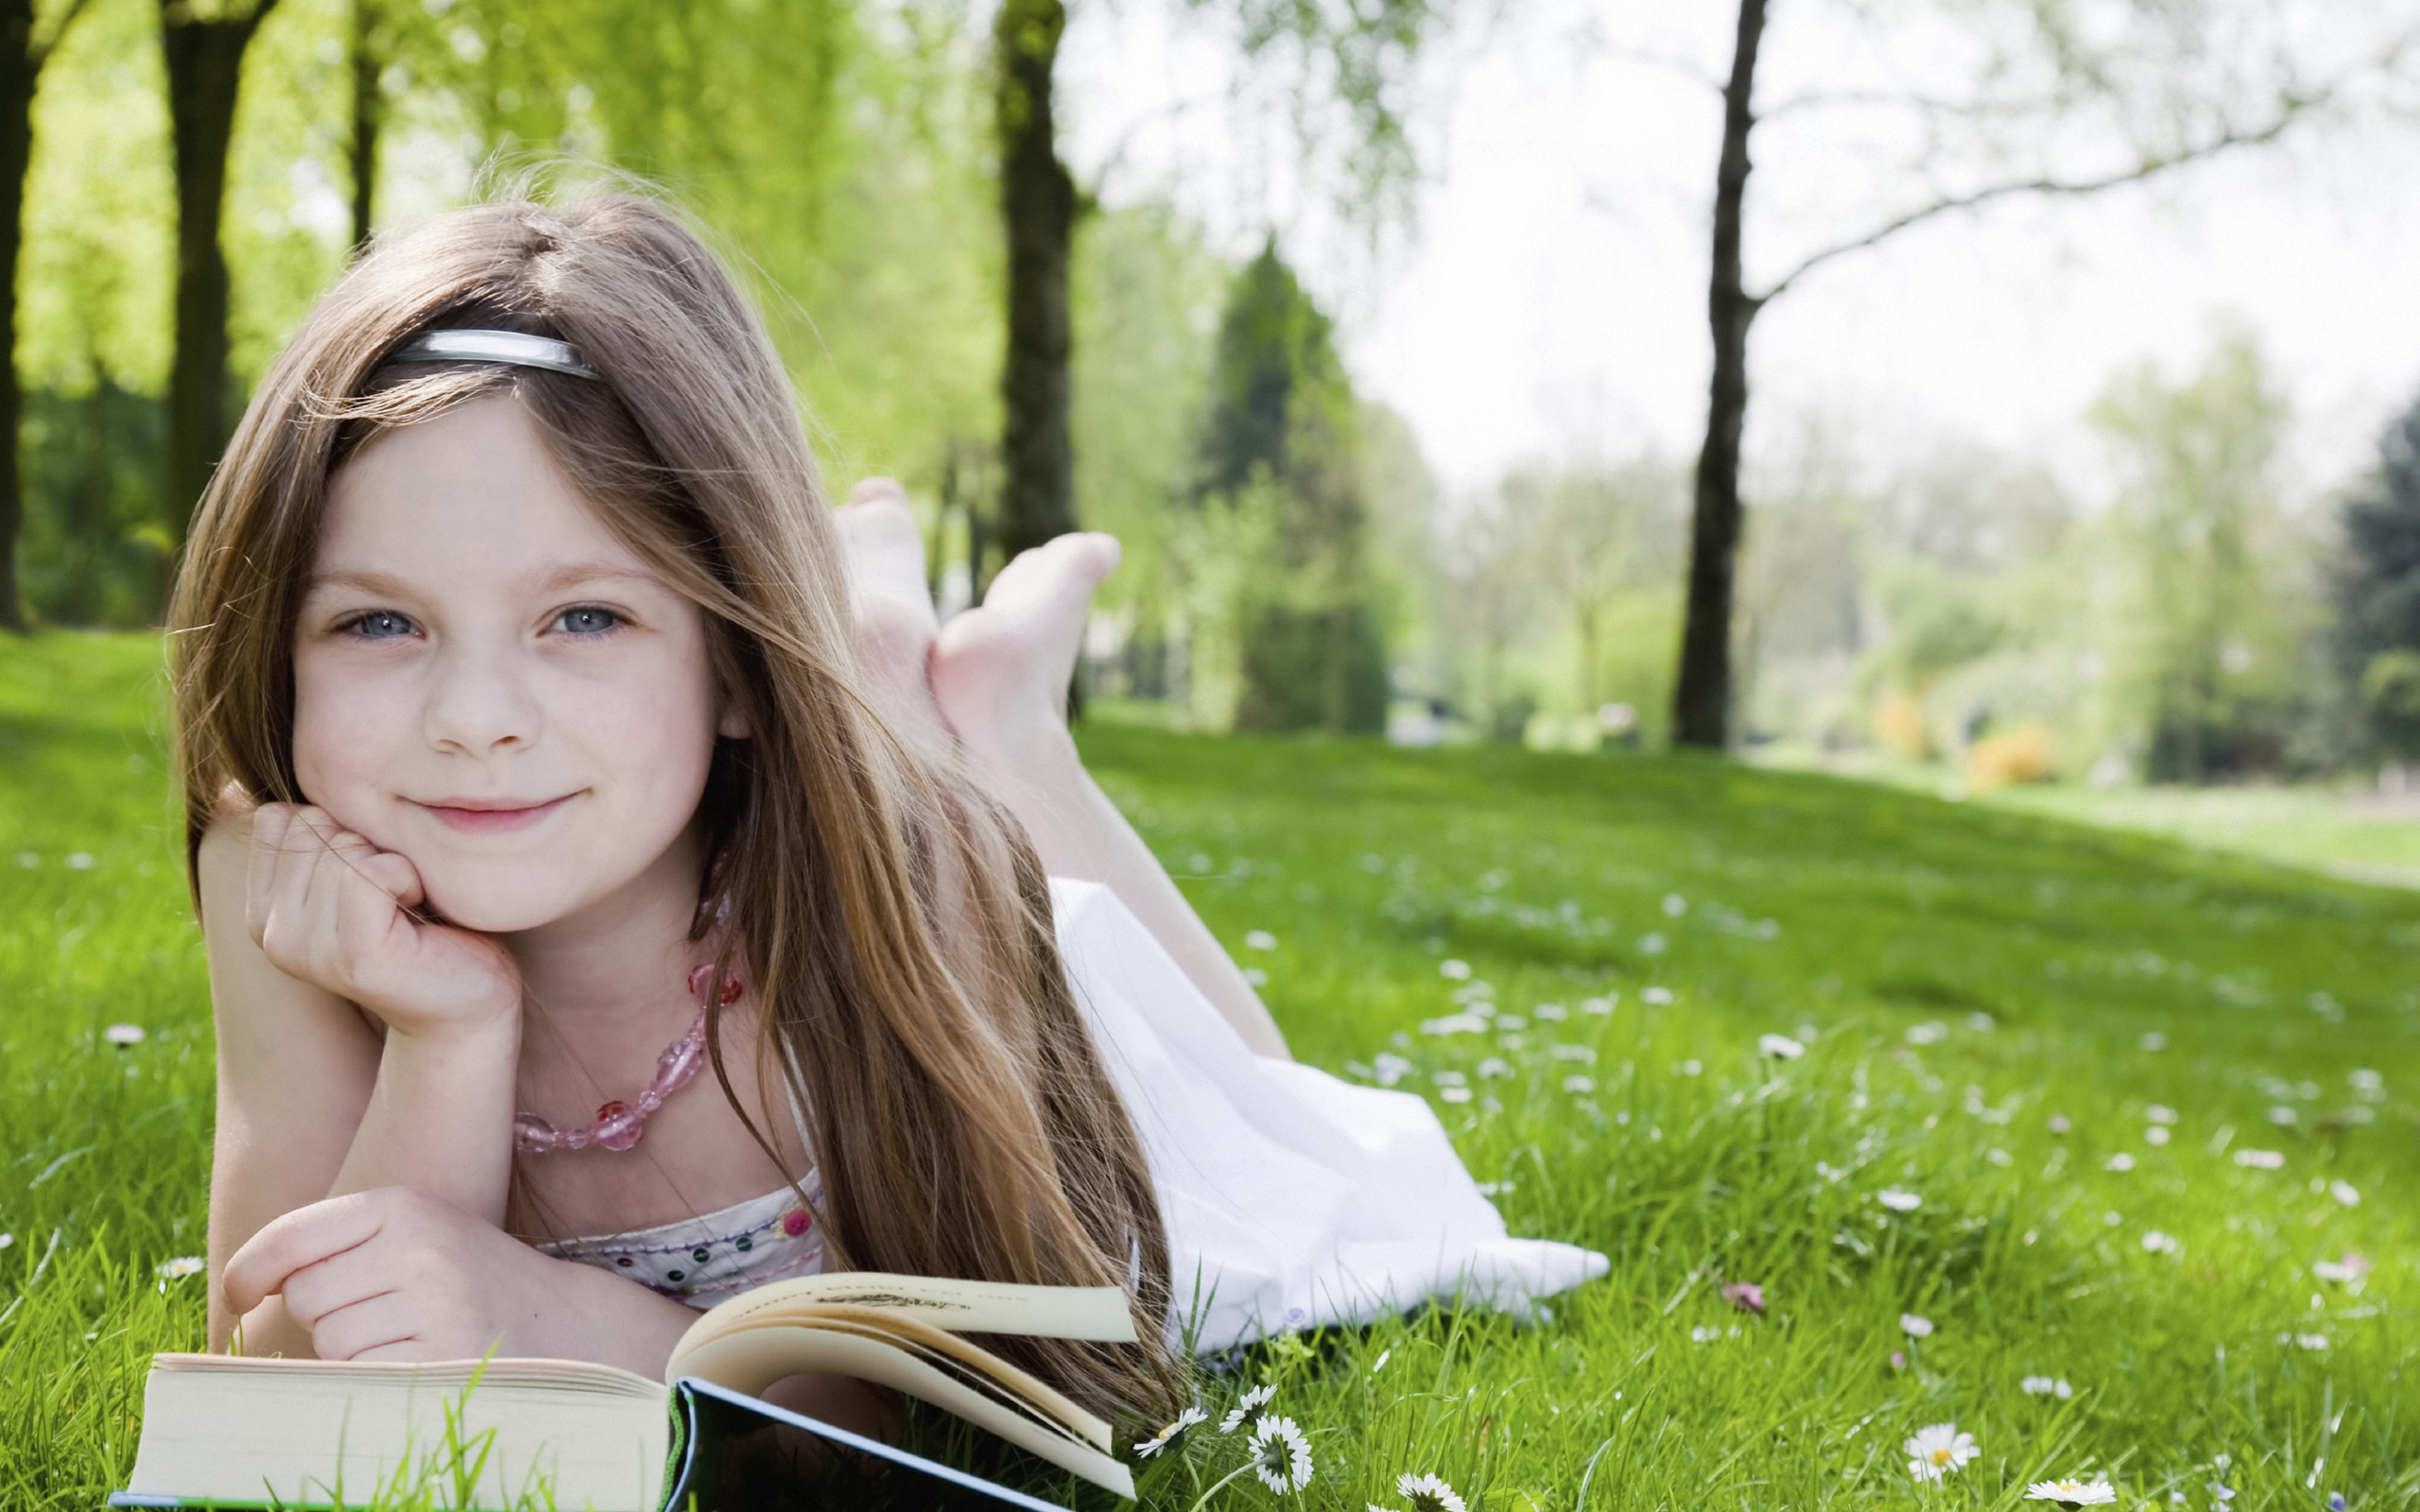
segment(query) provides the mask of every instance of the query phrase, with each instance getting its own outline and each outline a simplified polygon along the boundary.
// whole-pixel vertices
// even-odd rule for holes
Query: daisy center
[[[1947,1448],[1937,1448],[1931,1452],[1930,1458],[1932,1463],[1937,1466],[1947,1465],[1954,1456],[1953,1452]]]

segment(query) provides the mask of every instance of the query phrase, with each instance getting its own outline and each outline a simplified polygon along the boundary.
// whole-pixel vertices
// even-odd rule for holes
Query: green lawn
[[[1085,739],[1097,769],[1265,989],[1302,1056],[1429,1095],[1518,1230],[1588,1242],[1614,1255],[1615,1272],[1531,1326],[1448,1312],[1257,1356],[1245,1368],[1311,1436],[1318,1471],[1302,1505],[1406,1507],[1395,1476],[1432,1471],[1493,1512],[1590,1508],[2015,1505],[2027,1481],[2088,1469],[2115,1480],[2123,1504],[2258,1507],[2420,1503],[2420,1403],[2402,1391],[2420,1334],[2396,1300],[2420,1280],[2420,994],[2404,964],[2420,939],[2420,898],[2179,849],[2160,840],[1842,781],[1696,761],[1199,739],[1104,727]],[[88,1508],[127,1469],[147,1352],[199,1341],[203,1281],[154,1270],[201,1247],[210,1085],[207,1005],[158,753],[154,644],[62,638],[0,644],[0,1507]],[[1146,1505],[1184,1512],[1238,1453],[1213,1416],[1184,1451],[1145,1466]],[[1911,1484],[1901,1440],[1941,1421],[1975,1435],[1980,1455],[1935,1489]],[[1288,1505],[1245,1476],[1212,1506]],[[2313,1273],[2352,1250],[2374,1266],[2358,1286]],[[1731,1280],[1765,1288],[1762,1320],[1721,1299]],[[120,1022],[147,1028],[142,1044],[115,1050],[100,1031]],[[1805,1043],[1801,1058],[1759,1056],[1769,1033]],[[2068,1382],[2069,1394],[2026,1392],[2027,1376]],[[1214,1409],[1246,1381],[1213,1382]]]

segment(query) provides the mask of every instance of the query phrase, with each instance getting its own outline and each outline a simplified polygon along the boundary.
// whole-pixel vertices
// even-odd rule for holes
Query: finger
[[[285,836],[294,812],[290,805],[271,803],[261,805],[254,815],[249,856],[246,914],[247,927],[256,944],[262,943],[271,913]]]
[[[850,504],[859,504],[884,500],[895,500],[904,504],[908,496],[905,488],[897,479],[887,476],[873,476],[863,479],[854,486],[849,496]]]
[[[424,889],[416,868],[407,858],[400,854],[369,848],[365,853],[352,858],[354,872],[397,905],[406,908],[415,908],[424,900]]]
[[[297,1208],[264,1226],[231,1257],[221,1279],[221,1290],[234,1315],[246,1315],[269,1296],[278,1294],[294,1272],[366,1243],[380,1231],[383,1220],[377,1204],[368,1200],[370,1194],[353,1194]]]
[[[401,1292],[385,1292],[331,1311],[312,1326],[314,1352],[322,1360],[351,1360],[368,1358],[418,1360],[431,1358],[420,1337],[416,1310]]]
[[[382,1256],[381,1251],[393,1249],[390,1246],[368,1242],[300,1268],[285,1278],[281,1290],[288,1314],[307,1327],[317,1327],[320,1319],[343,1308],[401,1290],[392,1253]]]

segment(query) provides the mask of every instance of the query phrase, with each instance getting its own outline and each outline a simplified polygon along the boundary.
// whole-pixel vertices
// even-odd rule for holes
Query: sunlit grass
[[[1088,730],[1089,758],[1270,998],[1301,1055],[1337,1072],[1428,1095],[1516,1228],[1602,1247],[1615,1272],[1530,1323],[1455,1310],[1262,1350],[1209,1383],[1213,1421],[1141,1469],[1147,1504],[1184,1512],[1242,1453],[1216,1418],[1243,1386],[1266,1380],[1314,1448],[1308,1507],[1403,1506],[1398,1475],[1431,1471],[1494,1512],[1624,1508],[2015,1504],[2029,1480],[2106,1472],[2126,1504],[2214,1506],[2214,1480],[2242,1507],[2402,1506],[2420,1499],[2420,1412],[2400,1382],[2420,1337],[2397,1304],[2420,1259],[2412,1223],[2420,1006],[2405,964],[2420,938],[2420,900],[2181,851],[2157,842],[1847,782],[1685,760],[1185,739],[1144,729]],[[58,638],[0,651],[0,1506],[87,1508],[126,1474],[147,1353],[198,1342],[202,1281],[155,1272],[200,1246],[209,1113],[208,1011],[154,735],[152,644]],[[1976,1435],[1982,1456],[1933,1490],[1910,1483],[1900,1441],[1943,1420]],[[2311,1270],[2351,1250],[2373,1264],[2359,1292]],[[1246,1474],[1212,1505],[1293,1505]],[[1722,1283],[1760,1283],[1763,1319],[1722,1300]],[[1759,1054],[1767,1033],[1805,1044],[1797,1059]],[[121,1021],[148,1034],[121,1051],[101,1031]],[[2066,1398],[2021,1389],[2029,1375],[2070,1383]]]

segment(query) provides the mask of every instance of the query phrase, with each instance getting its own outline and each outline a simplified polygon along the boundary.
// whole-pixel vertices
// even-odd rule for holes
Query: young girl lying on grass
[[[261,384],[197,519],[173,612],[178,736],[219,1041],[210,1255],[213,1348],[400,1361],[506,1353],[586,1358],[656,1374],[697,1309],[761,1282],[828,1266],[1128,1289],[1147,1345],[1009,1344],[1024,1362],[1097,1409],[1167,1400],[1177,1353],[1455,1295],[1510,1307],[1602,1273],[1602,1256],[1509,1237],[1418,1098],[1345,1085],[1295,1063],[1250,987],[1079,763],[1061,705],[1090,591],[1117,559],[1108,537],[1070,536],[1010,563],[981,610],[935,625],[916,531],[889,485],[835,512],[821,492],[786,381],[761,329],[702,243],[648,201],[603,197],[558,210],[521,201],[465,209],[372,253],[325,298]],[[879,1427],[882,1404],[849,1383],[797,1379],[783,1399],[832,1418]]]

